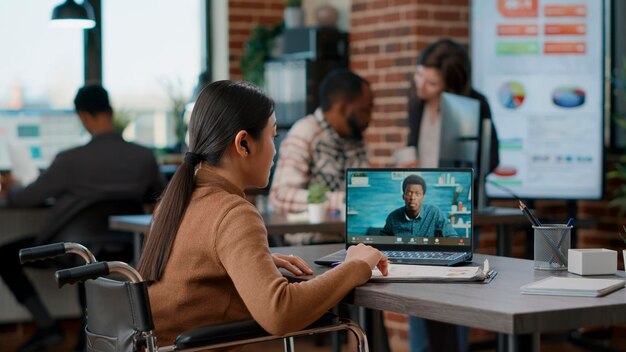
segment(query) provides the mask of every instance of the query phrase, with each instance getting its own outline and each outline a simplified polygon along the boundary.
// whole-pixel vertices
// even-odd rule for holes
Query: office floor
[[[28,324],[0,325],[0,351],[15,351],[32,333],[34,329],[34,324],[26,323]],[[542,336],[541,350],[553,352],[581,352],[590,350],[577,347],[566,341],[564,334],[553,334]],[[62,352],[71,352],[76,343],[80,326],[79,320],[68,320],[61,323],[66,335],[66,340],[64,344],[51,346],[49,351]],[[313,336],[296,339],[296,351],[303,352],[331,351],[331,349],[327,341],[319,341],[319,338]],[[626,326],[613,327],[612,333],[612,337],[608,340],[613,351],[626,351]],[[271,342],[247,346],[243,351],[248,352],[265,352],[282,351],[282,341]],[[393,352],[408,352],[408,347],[405,342],[400,342],[399,340],[391,339],[391,348]],[[350,341],[342,346],[342,352],[354,351],[354,341]],[[479,349],[482,351],[495,351],[495,348]],[[612,351],[605,348],[604,351]]]

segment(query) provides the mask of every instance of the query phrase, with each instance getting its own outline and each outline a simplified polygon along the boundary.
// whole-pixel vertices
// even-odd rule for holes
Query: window
[[[59,4],[59,0],[39,0],[35,3],[30,1],[10,0],[0,2],[0,47],[2,51],[0,58],[0,169],[10,169],[9,145],[14,145],[29,152],[37,167],[46,168],[58,151],[83,143],[90,138],[73,112],[73,99],[79,87],[83,85],[83,34],[81,30],[52,27],[50,21],[52,9]]]
[[[119,118],[130,122],[124,131],[124,138],[155,148],[171,148],[178,143],[180,133],[178,129],[182,108],[191,96],[201,71],[202,9],[202,0],[135,0],[131,1],[102,1],[102,9],[103,83],[108,90]]]

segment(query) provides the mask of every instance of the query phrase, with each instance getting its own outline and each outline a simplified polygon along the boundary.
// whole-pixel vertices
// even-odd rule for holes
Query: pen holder
[[[534,232],[534,268],[542,270],[567,270],[568,266],[568,251],[570,247],[570,238],[572,226],[556,224],[550,224],[552,225],[533,226]]]

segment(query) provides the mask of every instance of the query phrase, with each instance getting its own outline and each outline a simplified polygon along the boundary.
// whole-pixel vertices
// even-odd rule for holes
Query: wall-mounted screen
[[[510,193],[498,186],[504,186],[523,198],[582,199],[598,199],[602,197],[603,185],[604,49],[604,1],[590,0],[473,0],[471,10],[471,44],[473,85],[488,98],[499,140],[500,166],[487,177],[486,191],[490,197],[511,197]]]

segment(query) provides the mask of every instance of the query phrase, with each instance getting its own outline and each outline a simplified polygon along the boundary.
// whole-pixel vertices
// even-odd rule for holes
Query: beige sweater
[[[273,263],[267,240],[267,233],[262,218],[254,206],[244,199],[244,192],[225,179],[211,171],[210,167],[203,165],[196,175],[196,186],[180,227],[162,278],[149,287],[149,292],[159,345],[170,345],[179,333],[202,326],[253,318],[268,332],[279,335],[304,328],[336,304],[355,287],[366,282],[372,274],[369,266],[364,260],[346,263],[311,280],[299,283],[289,283]]]

